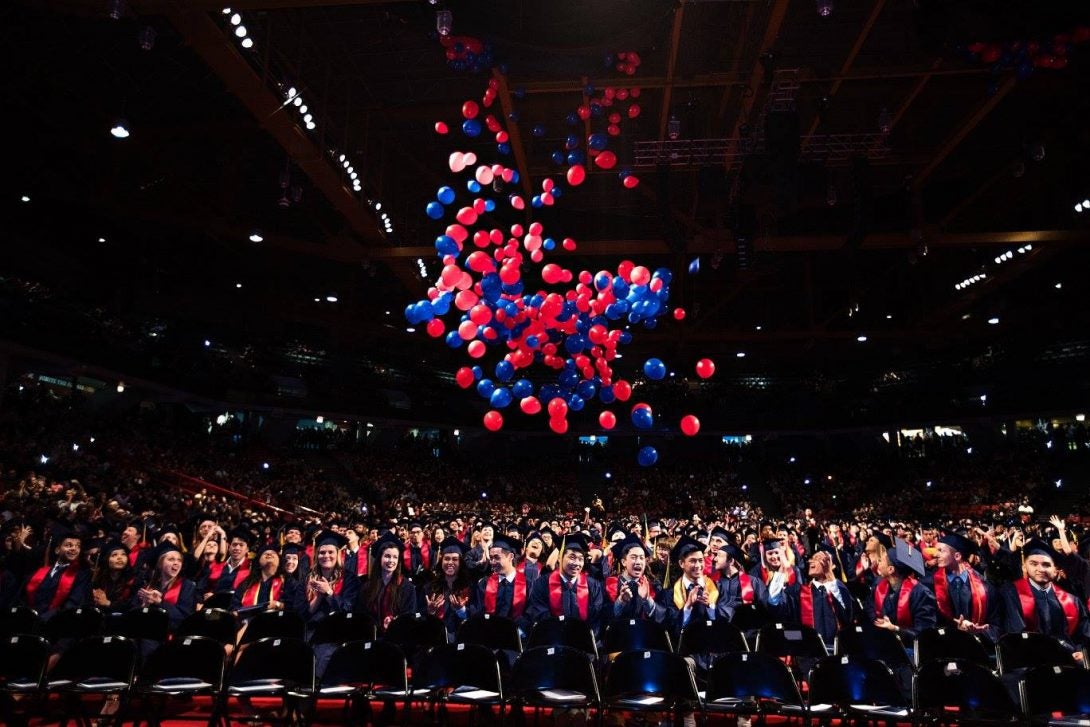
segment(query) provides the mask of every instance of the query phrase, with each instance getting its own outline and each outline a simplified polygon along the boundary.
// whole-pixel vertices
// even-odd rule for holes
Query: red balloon
[[[556,418],[551,418],[549,422],[550,429],[558,434],[565,434],[568,430],[569,425],[567,419],[560,417]]]
[[[502,428],[504,422],[502,415],[499,411],[491,410],[484,415],[483,420],[484,426],[490,431],[495,432]]]
[[[548,411],[551,418],[562,418],[567,414],[568,406],[564,399],[560,397],[555,397],[548,402]]]
[[[627,114],[630,119],[637,118],[641,112],[641,108],[639,104],[633,103],[629,105],[627,110]]]
[[[427,333],[432,337],[440,337],[445,331],[445,325],[441,318],[433,318],[426,326]]]
[[[673,311],[673,317],[679,321],[684,320],[686,316],[686,312],[683,308],[679,307]]]
[[[694,436],[699,432],[700,426],[700,421],[695,415],[687,415],[681,418],[680,425],[683,433],[688,436]]]
[[[479,106],[474,100],[468,100],[463,103],[462,110],[463,116],[467,119],[473,119],[479,114]]]
[[[567,171],[566,176],[568,183],[572,186],[578,186],[585,180],[586,174],[585,168],[581,164],[577,164],[570,167]]]
[[[455,379],[457,384],[464,389],[469,388],[474,383],[475,377],[471,368],[467,367],[460,367],[456,373]]]
[[[705,358],[698,361],[696,365],[696,372],[699,377],[705,379],[710,378],[715,372],[715,364],[711,359]]]
[[[613,386],[613,391],[617,400],[622,402],[626,401],[630,398],[632,391],[630,383],[625,380],[618,380]]]
[[[602,428],[608,430],[612,430],[616,424],[616,417],[610,410],[605,410],[600,413],[599,418],[599,423]]]
[[[481,358],[486,352],[486,346],[481,340],[472,340],[467,347],[468,354],[473,358]]]
[[[568,251],[572,251],[576,249],[577,246],[576,241],[571,238],[565,238],[562,243],[563,248]]]
[[[520,408],[525,414],[534,415],[541,411],[541,405],[539,400],[533,396],[523,398],[520,402]]]
[[[617,161],[615,153],[609,150],[604,150],[597,155],[594,160],[596,165],[603,169],[611,169],[616,165]]]
[[[448,133],[449,129],[446,123],[441,121],[437,121],[434,126],[435,131],[437,134],[444,135]]]
[[[631,189],[636,187],[639,183],[639,178],[632,174],[626,176],[623,180],[623,184],[626,188]]]

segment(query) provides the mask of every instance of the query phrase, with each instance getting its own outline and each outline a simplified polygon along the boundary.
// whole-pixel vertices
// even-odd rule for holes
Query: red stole
[[[562,581],[559,570],[550,574],[548,584],[551,615],[557,616],[564,615],[562,596],[563,589],[567,587]],[[578,576],[576,582],[576,599],[580,619],[587,621],[589,614],[589,587],[586,573],[581,572]]]
[[[517,571],[513,581],[513,590],[511,612],[511,619],[518,619],[522,616],[526,603],[527,585],[524,571]],[[496,614],[499,581],[499,574],[493,574],[488,577],[485,587],[484,596],[484,603],[485,613]]]
[[[257,600],[262,582],[258,581],[250,586],[243,595],[241,603],[242,607],[248,607],[260,605]],[[279,576],[272,577],[272,583],[269,596],[269,602],[275,601],[279,601],[283,586],[284,579]]]
[[[78,564],[70,563],[64,569],[60,576],[58,584],[48,610],[57,610],[63,605],[71,591],[79,571]],[[35,607],[34,597],[38,589],[51,570],[53,566],[45,566],[37,570],[26,585],[26,594],[28,603],[31,608]]]
[[[913,621],[910,606],[910,595],[917,582],[916,578],[908,577],[902,581],[898,597],[896,612],[896,624],[901,627],[912,627]],[[884,615],[884,602],[889,590],[889,581],[884,579],[875,587],[875,608],[877,614]]]
[[[813,600],[815,587],[811,583],[800,587],[800,604],[801,620],[803,624],[812,628],[817,628],[815,624]],[[827,590],[825,596],[829,607],[835,617],[836,613],[832,594]],[[839,619],[835,618],[837,632],[840,627]]]
[[[369,564],[369,553],[370,543],[361,541],[360,546],[356,553],[356,576],[362,576],[367,575]]]
[[[747,604],[753,604],[755,601],[755,595],[750,576],[745,572],[740,570],[738,574],[739,575],[740,597],[741,602]]]
[[[619,576],[611,576],[606,579],[604,586],[611,601],[616,601],[618,597],[618,589],[620,581]],[[648,598],[652,600],[655,598],[655,592],[651,584],[645,576],[640,576],[639,583],[641,586],[646,585],[649,594]]]
[[[1038,622],[1036,610],[1036,603],[1028,579],[1023,578],[1013,582],[1018,595],[1024,622],[1028,630],[1036,631],[1038,627]],[[1067,627],[1066,631],[1069,636],[1074,635],[1078,625],[1078,612],[1074,597],[1054,585],[1052,587],[1063,611]]]
[[[183,579],[177,577],[174,582],[162,595],[162,601],[171,605],[177,605],[178,600],[182,589]]]
[[[984,623],[986,616],[986,591],[984,583],[971,568],[967,570],[970,589],[970,621],[979,624]],[[949,585],[945,569],[940,567],[934,574],[934,587],[938,609],[945,618],[951,621],[954,617],[952,601],[949,592]]]
[[[140,541],[128,554],[130,567],[136,567],[141,551],[147,548],[148,546],[144,541]]]
[[[770,571],[763,565],[761,567],[761,577],[765,584],[768,585],[773,577],[774,573]],[[785,585],[792,585],[797,582],[797,571],[795,568],[791,568],[788,576]]]
[[[247,559],[236,569],[232,588],[237,589],[245,578],[249,575],[250,563]],[[227,561],[221,562],[214,562],[210,565],[209,574],[209,579],[218,583],[227,565]]]
[[[425,539],[419,547],[421,554],[421,561],[423,569],[428,570],[431,564],[430,559],[430,542]],[[408,573],[412,573],[411,560],[411,550],[413,546],[410,544],[405,547],[403,554],[403,570]]]

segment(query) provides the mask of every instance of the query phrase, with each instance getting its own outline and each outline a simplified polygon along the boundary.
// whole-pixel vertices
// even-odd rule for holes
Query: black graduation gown
[[[867,605],[874,620],[884,615],[901,629],[902,639],[906,646],[911,645],[918,633],[937,626],[937,608],[933,591],[921,582],[917,581],[909,595],[908,607],[912,623],[900,623],[897,617],[897,607],[902,583],[896,590],[890,587],[880,610],[876,607],[875,598],[872,594]],[[885,581],[878,581],[879,585]]]
[[[532,624],[552,615],[549,593],[549,587],[552,574],[536,579],[530,589],[528,600],[527,614]],[[586,622],[597,636],[602,625],[604,596],[602,585],[597,579],[587,576],[588,605]],[[574,596],[561,598],[563,614],[570,618],[580,618],[580,614]]]
[[[855,603],[848,588],[837,579],[832,586],[836,591],[831,597],[820,592],[818,586],[812,582],[804,584],[796,583],[785,587],[774,604],[769,596],[769,611],[779,619],[788,623],[803,624],[802,611],[802,587],[810,590],[813,608],[813,627],[822,637],[827,647],[832,647],[838,632],[852,623],[855,617]]]

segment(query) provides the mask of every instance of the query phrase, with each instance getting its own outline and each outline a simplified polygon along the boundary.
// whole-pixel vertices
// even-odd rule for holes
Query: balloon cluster
[[[445,49],[445,57],[449,68],[455,71],[477,73],[491,68],[494,62],[493,50],[490,44],[486,44],[477,38],[463,35],[457,36],[447,35],[439,37],[440,42]]]
[[[1036,68],[1064,69],[1068,64],[1068,58],[1074,46],[1090,41],[1090,26],[1079,26],[1070,32],[1057,34],[1047,38],[1029,38],[1004,42],[974,42],[965,47],[967,58],[991,65],[993,71],[997,74],[1007,70],[1014,70],[1019,78],[1028,78]]]
[[[655,328],[668,307],[672,271],[665,268],[653,270],[626,259],[611,269],[573,271],[559,262],[545,262],[550,253],[577,250],[576,240],[551,236],[540,221],[506,224],[500,220],[505,209],[526,210],[527,200],[514,188],[520,181],[518,171],[501,162],[484,163],[474,151],[453,150],[446,161],[453,180],[436,190],[435,198],[425,206],[427,217],[446,226],[433,243],[443,268],[426,297],[405,307],[406,320],[480,363],[459,367],[454,380],[464,389],[472,388],[492,407],[483,417],[483,425],[492,432],[504,427],[504,412],[516,407],[529,417],[547,411],[550,430],[561,435],[569,430],[568,414],[599,404],[607,406],[629,401],[633,385],[614,371],[613,364],[621,348],[633,339],[628,327]],[[471,141],[486,131],[493,135],[499,155],[509,155],[508,132],[490,110],[496,99],[497,81],[493,78],[480,101],[469,99],[462,104],[461,133]],[[585,155],[576,136],[564,160],[568,166],[562,179],[545,178],[530,199],[531,207],[551,206],[586,179]],[[617,160],[608,149],[608,133],[588,135],[587,146],[598,167],[611,168]],[[654,427],[654,415],[648,403],[635,403],[628,414],[635,428],[646,430]],[[598,424],[607,431],[616,427],[618,416],[607,407],[599,411]],[[644,368],[650,379],[662,379],[666,365],[654,358]],[[653,447],[645,446],[636,457],[642,466],[651,466],[659,457]],[[699,432],[699,421],[691,414],[681,421],[682,432],[691,436]],[[637,89],[605,90],[601,98],[625,100]],[[452,129],[442,120],[435,124],[436,133],[447,136]],[[503,353],[491,366],[483,363],[489,350]],[[684,319],[684,309],[673,309],[674,319]],[[628,52],[626,62],[638,64],[638,56]]]

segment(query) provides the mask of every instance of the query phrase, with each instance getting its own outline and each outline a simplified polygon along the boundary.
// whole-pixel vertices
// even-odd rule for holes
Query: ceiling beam
[[[670,45],[667,56],[667,71],[663,88],[662,106],[660,116],[658,140],[661,142],[665,139],[668,121],[670,117],[670,108],[673,86],[685,9],[685,0],[681,0],[674,11],[673,25],[670,40]]]
[[[758,94],[765,80],[765,65],[761,59],[771,51],[786,16],[789,0],[774,0],[769,15],[769,19],[748,82],[746,83],[741,106],[736,116],[729,138],[731,138],[725,163],[729,167],[733,156],[737,148],[740,127],[747,121],[756,103]]]
[[[825,96],[830,99],[834,97],[843,83],[843,78],[848,74],[884,8],[886,0],[875,0],[872,10],[851,48],[841,68],[838,79],[834,80]],[[822,121],[822,115],[820,111],[815,117],[804,139],[811,137],[815,134]]]
[[[924,183],[932,174],[976,127],[993,111],[1003,99],[1017,84],[1017,79],[1012,73],[993,95],[962,123],[949,138],[945,141],[932,158],[915,176],[912,183],[914,189],[921,189]]]
[[[533,189],[529,166],[518,123],[513,122],[504,124],[516,163],[525,200],[526,208],[530,210],[530,202],[533,195]],[[493,79],[497,81],[497,94],[505,120],[510,119],[514,109],[511,95],[506,76],[497,68],[493,68]]]
[[[1043,245],[1084,242],[1090,242],[1090,230],[1043,230],[951,233],[929,229],[925,231],[929,248],[950,247],[1005,246],[1030,243]],[[651,239],[580,240],[574,256],[637,255],[664,255],[674,253],[664,241]],[[816,252],[841,250],[845,245],[845,237],[841,235],[795,235],[757,238],[754,249],[759,252]],[[893,249],[915,249],[919,243],[910,232],[869,234],[863,243],[862,249],[880,250]],[[376,259],[429,257],[435,254],[432,246],[406,246],[370,251],[369,258]],[[734,240],[697,238],[689,241],[688,254],[735,253]]]

